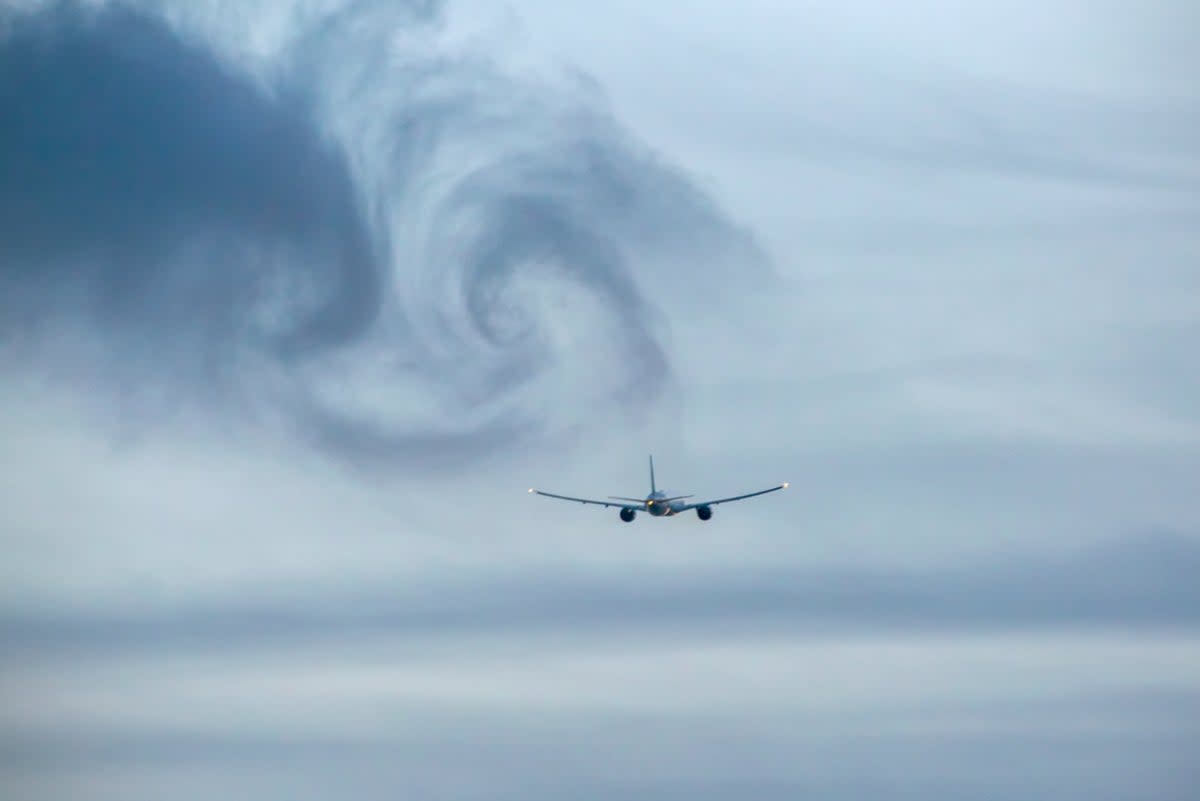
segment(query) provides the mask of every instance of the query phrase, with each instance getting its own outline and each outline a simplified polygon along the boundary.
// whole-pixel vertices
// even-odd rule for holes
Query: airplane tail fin
[[[657,490],[655,480],[653,457],[651,454],[649,457],[649,465],[651,485],[651,494],[655,493]]]

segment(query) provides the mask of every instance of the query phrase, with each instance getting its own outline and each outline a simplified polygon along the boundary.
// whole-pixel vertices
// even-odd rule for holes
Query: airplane
[[[615,507],[620,509],[619,515],[621,520],[628,523],[634,520],[638,511],[644,511],[654,517],[669,517],[694,509],[700,520],[705,521],[711,519],[713,512],[712,507],[719,504],[750,498],[784,489],[790,485],[786,482],[770,488],[741,495],[699,502],[684,502],[695,495],[667,496],[666,492],[658,489],[655,482],[653,457],[650,456],[649,463],[651,490],[649,495],[643,499],[619,496],[609,496],[609,500],[595,500],[561,495],[530,488],[528,492],[546,497],[606,507]]]

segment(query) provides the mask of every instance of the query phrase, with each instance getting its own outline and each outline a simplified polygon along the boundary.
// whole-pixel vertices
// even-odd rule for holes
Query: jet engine
[[[625,522],[632,522],[636,516],[636,510],[632,508],[626,507],[620,510],[620,519]]]
[[[697,507],[696,508],[696,513],[700,520],[707,521],[712,517],[713,512],[711,507],[706,505],[702,505]]]

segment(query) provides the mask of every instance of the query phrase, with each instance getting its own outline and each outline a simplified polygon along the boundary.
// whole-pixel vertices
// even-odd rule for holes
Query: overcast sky
[[[446,0],[4,1],[0,31],[0,796],[30,799],[493,799],[634,798],[1193,799],[1200,789],[1200,179],[1200,12],[1193,3],[1018,2],[676,3]],[[598,497],[645,493],[650,451],[667,490],[713,498],[791,481],[789,491],[717,508],[713,518],[619,520],[615,512],[528,496],[527,487]]]

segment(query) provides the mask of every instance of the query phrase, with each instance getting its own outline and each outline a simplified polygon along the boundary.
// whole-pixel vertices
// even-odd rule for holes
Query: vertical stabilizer
[[[651,485],[651,494],[657,492],[655,480],[653,457],[651,454],[649,457],[649,465]]]

